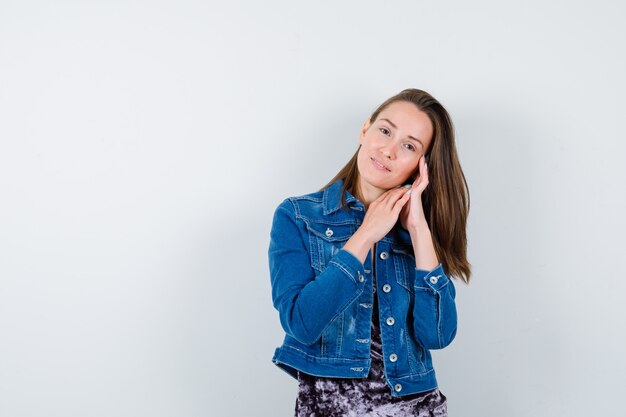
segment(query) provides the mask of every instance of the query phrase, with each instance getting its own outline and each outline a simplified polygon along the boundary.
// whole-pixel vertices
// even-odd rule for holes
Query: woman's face
[[[382,190],[387,190],[406,182],[409,177],[417,173],[419,159],[429,148],[432,139],[433,131],[432,123],[427,115],[412,103],[404,101],[396,101],[386,107],[378,116],[376,121],[370,124],[369,117],[365,122],[359,139],[360,147],[357,162],[362,186]]]

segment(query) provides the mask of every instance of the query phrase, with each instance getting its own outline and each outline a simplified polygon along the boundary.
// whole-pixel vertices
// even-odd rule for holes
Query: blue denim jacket
[[[341,209],[340,202],[343,180],[338,180],[325,190],[283,200],[274,212],[268,253],[273,305],[278,310],[281,324],[286,334],[282,345],[276,349],[272,361],[297,380],[297,371],[323,377],[366,378],[369,373],[373,297],[378,296],[385,375],[392,394],[397,397],[425,391],[438,387],[430,350],[445,348],[456,336],[457,320],[454,283],[446,274],[441,263],[431,271],[417,269],[410,236],[399,222],[385,237],[376,243],[373,256],[371,250],[364,263],[342,247],[362,223],[365,213],[364,205],[348,192],[345,197],[350,210]],[[372,269],[376,274],[376,292],[373,291]]]

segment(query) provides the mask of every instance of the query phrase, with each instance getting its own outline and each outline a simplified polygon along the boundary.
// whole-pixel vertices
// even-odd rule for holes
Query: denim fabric
[[[298,370],[313,375],[325,377],[367,378],[371,364],[370,347],[373,297],[377,296],[386,379],[394,396],[408,395],[436,388],[437,382],[429,350],[445,348],[456,336],[457,320],[454,283],[447,275],[441,263],[431,271],[417,269],[409,233],[398,223],[385,237],[376,243],[373,254],[369,253],[364,263],[342,247],[362,223],[365,214],[364,205],[348,192],[346,198],[349,209],[344,211],[340,205],[342,180],[338,180],[325,190],[283,200],[274,211],[268,252],[273,304],[278,311],[281,324],[286,334],[282,345],[276,348],[272,361],[294,378],[298,378]],[[372,270],[375,266],[377,288],[373,288]]]

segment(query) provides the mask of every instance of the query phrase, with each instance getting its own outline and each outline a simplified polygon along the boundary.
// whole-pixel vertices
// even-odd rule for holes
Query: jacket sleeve
[[[456,291],[452,280],[447,276],[441,263],[431,271],[414,268],[415,275],[414,288],[415,292],[414,317],[414,330],[417,341],[428,350],[441,349],[449,345],[456,336],[457,328],[457,314],[455,301]]]
[[[311,258],[303,237],[307,232],[302,220],[296,218],[293,203],[287,198],[277,208],[274,213],[268,252],[273,304],[279,313],[281,324],[286,333],[305,345],[313,344],[319,339],[327,326],[353,302],[357,299],[364,289],[364,266],[356,256],[344,249],[340,249],[328,263],[323,271],[316,276],[311,263]]]

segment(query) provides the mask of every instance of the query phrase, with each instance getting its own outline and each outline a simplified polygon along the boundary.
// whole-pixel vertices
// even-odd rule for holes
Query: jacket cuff
[[[354,281],[353,282],[358,285],[362,284],[365,280],[365,275],[364,266],[358,258],[350,252],[342,248],[335,255],[328,264],[333,263],[343,272]]]
[[[415,277],[414,286],[417,289],[427,289],[429,288],[437,292],[438,292],[449,283],[449,277],[445,274],[442,263],[438,263],[440,264],[430,271],[416,268],[414,269],[415,273]]]

